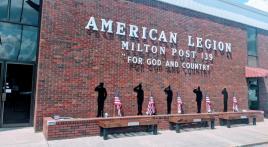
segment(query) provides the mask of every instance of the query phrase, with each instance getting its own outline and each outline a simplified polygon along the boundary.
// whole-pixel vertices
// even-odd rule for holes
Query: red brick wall
[[[71,0],[62,1],[60,0],[44,0],[41,24],[40,48],[38,60],[38,69],[36,95],[35,119],[34,123],[36,130],[40,130],[42,126],[42,118],[56,114],[75,117],[96,117],[97,101],[94,89],[100,82],[104,82],[109,95],[105,103],[105,111],[112,115],[113,107],[113,98],[116,87],[119,87],[120,91],[125,115],[136,115],[137,111],[136,95],[133,91],[134,86],[142,81],[145,93],[145,100],[143,106],[143,112],[145,112],[148,102],[148,98],[151,89],[155,97],[157,110],[158,114],[166,114],[166,97],[163,91],[164,87],[171,85],[174,93],[172,108],[172,113],[176,113],[176,91],[179,91],[185,104],[185,109],[186,113],[191,113],[196,112],[195,94],[191,91],[200,84],[202,90],[209,93],[215,111],[223,111],[223,102],[221,91],[225,86],[230,94],[229,103],[229,110],[231,110],[232,102],[232,93],[236,92],[240,108],[247,109],[247,88],[244,68],[247,63],[246,44],[246,33],[242,25],[230,22],[192,11],[163,4],[159,7],[145,5],[140,3],[126,1],[108,0],[95,0],[78,2]],[[187,35],[198,37],[208,38],[232,43],[232,59],[227,59],[226,54],[222,55],[218,52],[211,71],[207,74],[199,73],[185,74],[182,70],[178,73],[167,72],[165,69],[161,71],[150,71],[146,66],[142,72],[137,71],[128,64],[125,57],[121,56],[122,52],[120,45],[120,41],[116,35],[111,39],[107,39],[103,33],[96,34],[96,33],[87,34],[85,27],[88,21],[91,16],[94,16],[99,23],[100,18],[109,18],[113,20],[160,30],[177,32],[179,37],[179,44],[178,48],[187,49]],[[203,100],[203,113],[205,104]]]
[[[268,59],[267,61],[268,53],[268,32],[267,32],[262,31],[258,32],[257,42],[258,52],[258,57],[259,67],[263,68],[268,69]],[[266,77],[264,78],[259,78],[259,92],[260,106],[260,110],[262,110],[265,112],[265,116],[267,116],[268,114],[268,78]]]

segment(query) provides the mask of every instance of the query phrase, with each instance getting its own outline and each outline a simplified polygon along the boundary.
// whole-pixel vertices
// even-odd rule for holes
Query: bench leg
[[[148,128],[148,132],[152,132],[153,134],[154,130],[154,125],[149,125]]]
[[[176,127],[176,133],[180,133],[180,126],[177,122]]]
[[[153,135],[157,135],[157,125],[153,125]]]
[[[256,125],[256,117],[253,117],[253,125]]]
[[[227,128],[231,128],[231,124],[230,120],[227,120]]]
[[[103,134],[103,129],[104,128],[100,127],[100,135],[102,138]]]
[[[219,119],[220,123],[220,126],[223,126],[224,124],[223,120],[224,121],[223,119]]]
[[[169,123],[169,129],[171,130],[175,129],[173,127],[173,123]]]
[[[150,126],[147,126],[147,132],[151,132],[152,130],[152,126],[148,125]]]
[[[208,127],[208,121],[205,121],[204,123],[204,127]]]
[[[215,129],[215,121],[213,119],[211,122],[211,129]]]
[[[106,140],[108,139],[108,128],[103,128],[103,139]]]

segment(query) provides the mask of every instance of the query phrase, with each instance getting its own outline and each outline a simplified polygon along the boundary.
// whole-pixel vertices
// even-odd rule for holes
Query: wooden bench
[[[175,129],[177,133],[180,133],[180,129],[182,124],[192,123],[205,122],[207,123],[210,122],[210,126],[212,130],[213,129],[215,128],[215,119],[216,115],[212,114],[201,113],[199,114],[185,114],[174,116],[170,116],[169,121],[172,127],[173,124],[175,124]]]
[[[157,121],[152,118],[153,119],[143,118],[140,119],[138,118],[134,119],[129,119],[131,120],[126,119],[120,120],[112,120],[106,121],[108,120],[102,120],[98,121],[98,124],[100,128],[100,136],[103,136],[103,139],[106,140],[108,139],[108,134],[109,134],[111,129],[116,128],[130,127],[135,126],[149,126],[149,130],[150,128],[153,134],[153,135],[157,135]]]
[[[256,121],[257,113],[253,112],[229,112],[219,115],[219,119],[221,123],[224,121],[228,122],[227,123],[227,127],[230,128],[231,128],[232,121],[235,120],[247,119],[249,124],[250,119],[252,119],[253,125],[256,125]]]

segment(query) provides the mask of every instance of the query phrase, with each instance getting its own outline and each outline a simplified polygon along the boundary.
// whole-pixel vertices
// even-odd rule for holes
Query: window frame
[[[252,27],[248,27],[247,30],[247,65],[251,66],[249,64],[250,60],[249,62],[250,58],[248,57],[255,57],[256,59],[256,67],[260,66],[259,65],[258,49],[258,31],[257,29]],[[256,52],[255,56],[254,54],[249,54],[249,33],[252,32],[253,29],[255,33],[255,48]]]

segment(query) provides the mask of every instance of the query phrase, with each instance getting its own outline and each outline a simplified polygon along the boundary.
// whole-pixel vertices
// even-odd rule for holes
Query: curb
[[[253,147],[257,145],[267,145],[268,147],[268,141],[266,141],[264,142],[255,143],[242,145],[231,146],[234,147]]]

